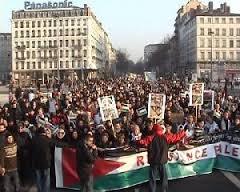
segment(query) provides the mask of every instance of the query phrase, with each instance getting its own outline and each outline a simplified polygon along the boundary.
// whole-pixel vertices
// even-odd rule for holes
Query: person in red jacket
[[[178,142],[183,139],[186,135],[185,131],[183,130],[182,130],[179,132],[175,134],[174,134],[170,132],[165,133],[165,131],[163,127],[164,126],[158,125],[160,124],[155,124],[153,127],[153,132],[158,135],[161,136],[163,135],[166,139],[168,144],[174,144]],[[147,147],[152,141],[154,137],[154,133],[153,135],[148,136],[138,141],[138,144],[142,146]]]
[[[156,179],[158,174],[160,178],[160,191],[163,192],[167,192],[168,187],[168,183],[167,174],[165,166],[168,160],[168,144],[176,143],[185,137],[185,132],[183,131],[178,132],[180,133],[174,134],[169,131],[165,132],[164,127],[156,123],[153,127],[153,134],[142,139],[137,143],[141,145],[142,145],[148,149],[148,162],[150,166],[149,171],[149,192],[156,192]]]

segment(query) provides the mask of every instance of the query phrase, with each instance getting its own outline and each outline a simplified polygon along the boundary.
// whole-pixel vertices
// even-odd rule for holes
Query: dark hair
[[[5,134],[5,138],[8,138],[10,136],[14,137],[13,136],[10,132],[8,132]]]
[[[198,118],[197,123],[203,122],[204,120],[202,118]]]
[[[44,127],[39,127],[37,130],[37,134],[40,134],[38,135],[43,134],[45,133],[45,131]]]

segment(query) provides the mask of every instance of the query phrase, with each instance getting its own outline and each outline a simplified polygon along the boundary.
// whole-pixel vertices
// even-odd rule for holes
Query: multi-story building
[[[11,33],[0,33],[0,80],[3,81],[9,80],[10,72],[11,72],[12,54],[12,44]]]
[[[162,45],[163,44],[148,44],[150,45],[146,45],[144,48],[144,62],[148,62],[150,58],[151,58],[153,54],[159,51]]]
[[[144,47],[144,61],[148,69],[148,70],[152,70],[157,72],[160,75],[164,75],[172,73],[173,71],[172,65],[173,59],[171,59],[172,54],[173,50],[173,43],[172,39],[173,38],[164,40],[164,43],[158,44],[150,44]]]
[[[79,78],[94,77],[99,69],[109,68],[114,61],[112,57],[114,49],[113,49],[109,38],[102,25],[97,19],[89,7],[85,4],[83,8],[73,6],[71,2],[65,1],[64,2],[48,4],[37,4],[25,2],[24,10],[14,11],[12,13],[12,50],[13,54],[12,61],[12,68],[14,77],[18,82],[22,83],[26,80],[34,81],[39,80],[43,82],[50,80],[54,77],[58,77],[62,79],[67,76],[72,78],[78,76]]]
[[[179,64],[178,68],[184,72],[188,71],[191,73],[197,73],[199,77],[206,77],[213,78],[213,80],[217,80],[219,78],[224,78],[226,75],[233,78],[240,76],[240,14],[231,13],[230,8],[226,3],[222,4],[219,9],[213,9],[213,2],[209,2],[208,6],[203,5],[202,3],[196,0],[190,0],[187,5],[182,7],[179,11],[175,26],[176,28],[176,34],[178,39],[179,59]]]

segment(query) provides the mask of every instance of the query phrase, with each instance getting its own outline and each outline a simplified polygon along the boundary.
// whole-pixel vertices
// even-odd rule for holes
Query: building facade
[[[107,68],[111,68],[111,66],[114,62],[114,50],[107,34],[102,25],[97,19],[89,7],[85,4],[83,8],[73,6],[71,2],[64,1],[64,3],[53,3],[49,8],[49,4],[32,4],[26,1],[24,10],[14,11],[12,13],[12,51],[13,55],[12,60],[12,69],[14,78],[20,83],[24,83],[25,81],[33,83],[38,80],[39,80],[43,83],[57,77],[61,79],[68,77],[73,79],[78,78],[95,77],[98,71]]]
[[[148,62],[150,58],[151,58],[153,54],[159,51],[162,45],[163,44],[148,44],[150,45],[146,45],[144,48],[144,62]]]
[[[204,77],[215,80],[222,79],[226,76],[232,79],[240,76],[240,14],[231,13],[230,8],[226,3],[220,5],[220,8],[216,9],[213,8],[213,2],[209,2],[209,6],[206,6],[196,0],[188,1],[189,9],[182,9],[178,14],[175,25],[176,29],[176,34],[178,38],[179,60],[179,64],[178,68],[182,70],[185,73],[197,73],[199,77]]]
[[[12,54],[12,44],[11,33],[0,33],[0,79],[1,81],[5,81],[9,80],[10,72],[11,72]]]

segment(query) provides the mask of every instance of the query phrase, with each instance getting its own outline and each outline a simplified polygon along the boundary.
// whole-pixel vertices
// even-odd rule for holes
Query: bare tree
[[[165,74],[170,72],[169,68],[170,62],[169,64],[170,57],[169,51],[170,53],[170,43],[171,37],[172,36],[169,35],[165,36],[159,45],[159,47],[157,51],[153,53],[146,64],[146,69],[150,71],[156,71],[160,74]]]
[[[117,49],[116,56],[116,69],[118,73],[125,73],[129,72],[131,65],[134,65],[134,62],[133,61],[129,59],[129,55],[128,55],[127,51],[125,51],[121,49],[119,49],[118,51]]]

